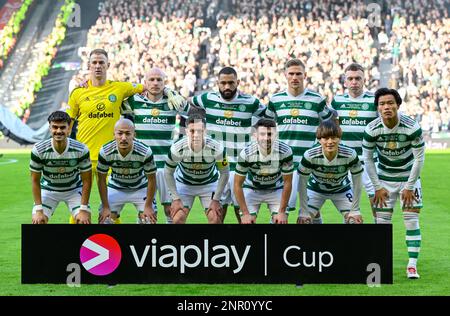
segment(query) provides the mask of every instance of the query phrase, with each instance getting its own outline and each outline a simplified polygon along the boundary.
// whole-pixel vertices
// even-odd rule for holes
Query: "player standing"
[[[333,116],[330,110],[326,105],[326,99],[318,93],[310,90],[304,87],[304,81],[306,77],[305,66],[301,60],[297,59],[290,59],[285,65],[285,75],[288,85],[286,90],[275,94],[270,98],[266,114],[271,117],[274,117],[278,126],[279,136],[279,140],[289,145],[293,152],[294,166],[296,169],[305,151],[313,146],[316,138],[315,135],[316,130],[319,125],[321,120],[327,120]],[[297,201],[298,183],[298,174],[294,172],[292,184],[292,189],[289,202],[289,211],[295,210]],[[317,217],[312,220],[316,223],[321,223],[320,213],[318,213]]]
[[[343,132],[341,143],[355,150],[359,157],[360,161],[364,164],[362,154],[362,144],[364,132],[367,125],[379,115],[374,104],[374,93],[364,90],[365,77],[364,74],[364,69],[360,64],[352,63],[345,68],[345,80],[344,84],[349,92],[342,95],[336,95],[333,99],[330,106],[337,112],[339,120],[339,124]],[[372,202],[375,190],[366,171],[362,173],[362,183],[369,198],[373,214],[375,215]]]
[[[163,205],[167,223],[172,223],[172,219],[170,215],[170,206],[172,201],[165,182],[164,175],[164,170],[165,160],[170,150],[173,140],[173,133],[176,128],[176,118],[178,111],[173,106],[169,106],[169,97],[164,94],[164,87],[166,76],[164,72],[158,68],[153,68],[146,73],[145,81],[148,90],[141,94],[136,94],[128,98],[123,104],[123,108],[122,113],[131,113],[134,118],[136,133],[136,139],[149,146],[152,150],[157,168],[156,179],[156,184],[161,204]]]
[[[234,195],[234,172],[239,155],[243,148],[250,142],[252,121],[257,119],[263,116],[266,108],[256,97],[242,93],[238,90],[239,82],[236,70],[231,67],[225,67],[220,70],[218,77],[218,92],[207,92],[192,98],[192,103],[197,107],[204,109],[206,113],[206,128],[209,135],[214,139],[221,142],[226,149],[228,159],[230,160],[230,177],[222,198],[223,209],[222,220],[224,219],[226,214],[228,205],[233,203],[236,217],[239,223],[240,221],[239,207]]]
[[[424,162],[425,146],[420,125],[410,117],[398,112],[402,100],[398,92],[394,89],[382,88],[375,92],[375,104],[380,116],[366,126],[363,143],[363,149],[364,159],[368,174],[375,188],[374,202],[376,214],[376,223],[391,223],[395,204],[399,196],[406,230],[406,242],[408,250],[409,259],[407,267],[407,276],[412,279],[419,278],[417,271],[417,262],[421,244],[421,235],[419,223],[419,214],[422,207],[422,195],[420,175]],[[378,168],[375,167],[373,155],[375,151],[378,155]]]

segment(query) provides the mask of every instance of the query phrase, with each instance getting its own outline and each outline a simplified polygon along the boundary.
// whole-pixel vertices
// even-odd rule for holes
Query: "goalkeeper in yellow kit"
[[[78,121],[77,140],[87,145],[89,149],[92,166],[93,176],[97,178],[97,170],[96,170],[100,148],[106,143],[113,140],[114,130],[114,126],[120,117],[120,109],[123,100],[137,93],[141,93],[148,89],[143,85],[107,80],[107,70],[109,66],[107,51],[100,49],[95,49],[90,52],[88,67],[89,69],[89,80],[86,85],[75,88],[70,94],[67,112],[71,118]],[[182,97],[170,90],[166,90],[169,106],[176,108],[182,104]],[[72,224],[73,219],[69,220]]]

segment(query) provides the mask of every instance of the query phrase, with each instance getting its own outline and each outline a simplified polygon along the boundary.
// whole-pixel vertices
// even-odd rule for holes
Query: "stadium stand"
[[[168,85],[178,90],[185,96],[191,96],[201,91],[215,88],[215,82],[218,69],[225,65],[235,66],[238,71],[241,81],[240,90],[257,96],[265,103],[271,94],[284,88],[283,65],[287,58],[296,56],[307,64],[307,85],[327,97],[328,102],[335,93],[344,93],[342,69],[349,63],[355,61],[361,63],[367,70],[367,86],[372,91],[379,87],[388,85],[398,89],[405,101],[402,110],[419,121],[425,131],[434,132],[449,130],[449,36],[450,28],[449,15],[450,5],[448,0],[426,1],[422,0],[392,1],[379,1],[380,25],[371,24],[369,2],[364,0],[352,1],[335,0],[307,1],[254,0],[242,1],[235,0],[217,1],[148,0],[144,1],[105,0],[99,8],[99,17],[89,31],[86,47],[80,47],[82,66],[75,78],[81,78],[86,74],[87,50],[98,47],[105,47],[108,51],[111,63],[109,74],[111,80],[141,82],[146,69],[156,66],[165,69],[168,76]]]
[[[0,9],[0,71],[4,66],[4,64],[13,49],[14,48],[23,26],[23,22],[29,12],[29,9],[32,8],[33,0],[26,0],[22,2],[17,0],[13,1],[7,1]],[[4,19],[9,17],[8,23],[3,24]]]

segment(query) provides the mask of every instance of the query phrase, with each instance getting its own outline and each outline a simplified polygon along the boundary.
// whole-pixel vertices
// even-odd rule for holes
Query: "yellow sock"
[[[121,219],[120,218],[116,218],[114,221],[114,224],[121,224]]]
[[[76,222],[73,216],[71,215],[70,214],[69,220],[69,224],[76,224]]]

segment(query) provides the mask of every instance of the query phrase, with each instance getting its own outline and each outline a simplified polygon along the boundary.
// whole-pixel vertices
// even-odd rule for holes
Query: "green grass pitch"
[[[234,284],[220,285],[188,284],[120,285],[110,288],[105,285],[82,285],[78,288],[71,288],[65,285],[22,285],[20,281],[21,236],[20,224],[31,222],[32,195],[28,168],[29,154],[26,150],[18,151],[0,150],[4,155],[0,159],[0,264],[1,268],[0,279],[0,295],[42,295],[46,296],[57,295],[130,295],[134,296],[147,295],[193,296],[197,295],[234,296],[248,295],[263,296],[345,295],[450,295],[450,151],[427,152],[422,177],[424,204],[420,219],[422,235],[422,249],[419,257],[418,268],[421,278],[417,280],[408,280],[405,273],[407,254],[404,236],[405,231],[398,205],[394,213],[394,284],[371,288],[365,285],[308,285],[298,288],[294,284],[276,285],[256,285]],[[328,201],[322,213],[325,223],[341,223],[340,216]],[[194,223],[206,223],[206,218],[200,210],[198,202],[187,222]],[[68,213],[64,206],[60,205],[51,221],[55,223],[67,223]],[[367,199],[364,195],[361,204],[365,222],[372,222]],[[134,223],[136,214],[129,206],[123,213],[123,223]],[[91,206],[96,209],[99,203],[98,190],[94,188],[91,197]],[[258,219],[261,224],[269,221],[268,211],[263,209]],[[236,223],[234,216],[229,210],[226,223]],[[164,222],[163,212],[160,210],[159,222]],[[295,221],[295,215],[290,218],[291,223]]]

